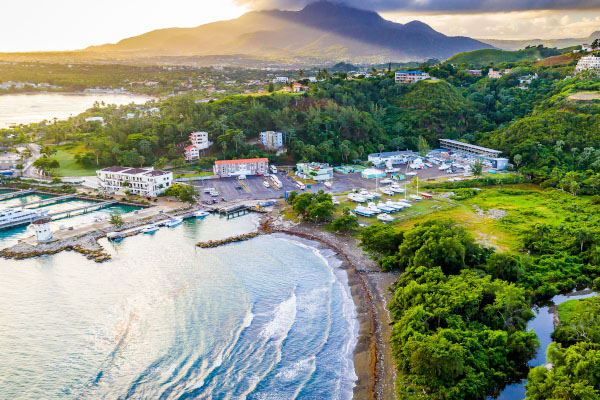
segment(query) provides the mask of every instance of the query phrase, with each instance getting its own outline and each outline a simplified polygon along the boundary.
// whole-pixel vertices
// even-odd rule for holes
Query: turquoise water
[[[98,219],[108,219],[112,210],[117,210],[123,214],[135,211],[140,207],[113,205],[108,207],[90,212],[85,214],[79,213],[70,217],[65,217],[54,220],[50,224],[53,231],[75,227],[93,222]],[[8,229],[4,229],[0,230],[0,249],[16,244],[21,239],[35,235],[35,232],[26,225]],[[34,202],[52,197],[52,196],[33,194],[0,201],[0,207],[25,206]],[[60,202],[40,207],[46,209],[50,213],[72,209],[90,204],[95,204],[95,202],[75,199]],[[35,208],[35,206],[31,206],[30,208]]]
[[[316,250],[311,242],[300,242],[285,236],[270,235],[213,249],[201,249],[194,246],[197,241],[222,238],[255,230],[257,220],[254,214],[228,221],[214,216],[185,223],[175,228],[162,228],[153,235],[140,234],[117,243],[100,241],[114,257],[110,262],[97,264],[73,252],[22,261],[0,260],[0,296],[3,300],[0,327],[0,393],[7,398],[37,399],[158,398],[243,399],[351,399],[354,379],[352,356],[358,330],[354,306],[347,284],[346,273],[338,268],[339,262],[329,250]]]

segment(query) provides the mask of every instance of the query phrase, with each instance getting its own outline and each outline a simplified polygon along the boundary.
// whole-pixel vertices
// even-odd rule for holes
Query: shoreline
[[[263,218],[259,230],[267,234],[280,233],[316,242],[333,251],[342,263],[339,268],[346,271],[351,294],[355,305],[359,327],[357,342],[353,353],[354,369],[357,380],[353,389],[353,398],[374,400],[383,399],[393,399],[395,395],[395,369],[392,357],[390,344],[391,328],[391,319],[386,304],[393,298],[388,289],[398,278],[398,274],[381,272],[374,262],[358,247],[356,239],[322,231],[317,227],[283,220],[278,214],[279,207],[275,207],[273,211]]]

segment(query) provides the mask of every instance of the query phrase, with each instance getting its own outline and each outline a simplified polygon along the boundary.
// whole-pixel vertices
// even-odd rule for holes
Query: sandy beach
[[[299,223],[283,219],[279,212],[281,208],[276,206],[274,210],[263,218],[261,229],[266,233],[277,232],[293,235],[318,242],[336,252],[343,263],[341,267],[346,270],[351,291],[356,307],[358,320],[360,325],[358,341],[354,353],[354,362],[355,372],[358,378],[354,390],[354,399],[394,399],[395,370],[390,347],[391,321],[387,305],[394,296],[389,288],[397,279],[400,274],[382,272],[375,263],[363,252],[355,238],[323,231],[318,225]]]

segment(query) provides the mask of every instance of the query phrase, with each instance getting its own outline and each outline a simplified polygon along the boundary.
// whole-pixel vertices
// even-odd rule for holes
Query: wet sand
[[[367,256],[358,245],[358,240],[350,236],[346,236],[324,231],[318,225],[298,223],[286,220],[279,213],[280,207],[276,206],[274,210],[263,218],[261,229],[266,233],[279,232],[300,237],[318,242],[336,252],[343,263],[341,268],[346,270],[351,291],[356,307],[359,329],[359,337],[354,353],[354,362],[355,372],[358,378],[354,390],[354,399],[382,399],[389,400],[395,397],[394,389],[395,371],[391,350],[390,341],[392,326],[389,312],[386,307],[394,296],[389,288],[398,278],[400,274],[381,272],[374,261]]]

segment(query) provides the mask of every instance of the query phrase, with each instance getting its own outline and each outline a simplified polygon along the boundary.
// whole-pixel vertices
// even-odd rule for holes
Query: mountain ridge
[[[378,62],[385,61],[417,61],[433,58],[444,59],[461,52],[493,47],[469,37],[455,36],[446,36],[420,21],[413,21],[406,24],[400,24],[385,19],[375,12],[351,7],[325,0],[321,0],[309,4],[300,11],[270,10],[249,12],[233,20],[219,21],[192,28],[169,28],[151,31],[144,34],[124,39],[114,44],[89,47],[83,51],[145,57],[152,56],[195,56],[240,54],[255,56],[265,54],[270,58],[303,57],[320,57],[340,61]]]

